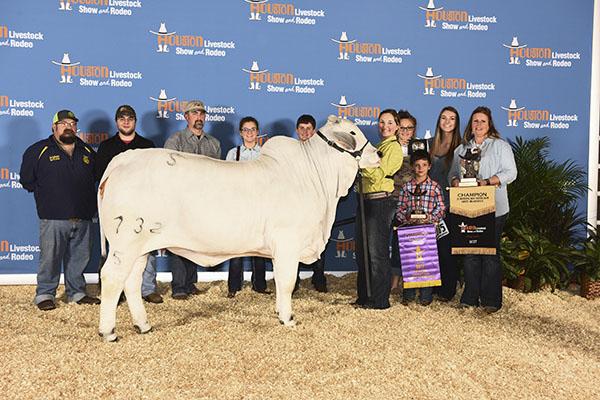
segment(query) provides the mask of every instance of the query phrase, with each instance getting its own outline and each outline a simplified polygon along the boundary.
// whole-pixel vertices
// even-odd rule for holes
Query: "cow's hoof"
[[[137,333],[140,334],[144,334],[148,333],[152,331],[152,326],[148,324],[146,324],[142,327],[138,326],[139,325],[134,325],[134,327]]]
[[[103,339],[106,342],[116,342],[118,341],[118,337],[115,333],[114,327],[113,330],[109,333],[105,333],[99,332],[99,334]]]
[[[296,322],[293,317],[292,315],[289,320],[281,320],[280,318],[280,323],[287,327],[292,327],[296,326]]]

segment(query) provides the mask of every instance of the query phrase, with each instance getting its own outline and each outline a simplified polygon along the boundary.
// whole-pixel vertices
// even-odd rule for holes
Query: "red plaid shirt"
[[[421,194],[418,201],[415,195],[417,183],[414,178],[405,184],[400,189],[396,215],[398,222],[402,225],[407,224],[410,219],[410,215],[413,210],[418,204],[429,218],[429,223],[437,223],[443,219],[445,212],[445,207],[441,188],[439,184],[434,181],[428,176],[426,180],[419,184]]]

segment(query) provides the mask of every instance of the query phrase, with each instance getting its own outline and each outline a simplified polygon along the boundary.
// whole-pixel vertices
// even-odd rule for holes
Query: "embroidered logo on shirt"
[[[60,159],[60,155],[52,155],[54,156],[49,156],[49,161],[59,161]]]
[[[83,161],[85,164],[89,164],[90,162],[89,157],[85,155],[83,157]]]

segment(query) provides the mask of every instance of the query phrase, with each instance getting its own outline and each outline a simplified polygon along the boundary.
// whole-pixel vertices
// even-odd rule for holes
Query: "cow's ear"
[[[333,115],[329,115],[327,121],[330,123],[334,123],[339,122],[339,118]]]
[[[356,147],[356,140],[354,136],[349,134],[345,132],[337,132],[333,131],[332,134],[335,143],[339,145],[342,148],[348,151],[355,151]]]

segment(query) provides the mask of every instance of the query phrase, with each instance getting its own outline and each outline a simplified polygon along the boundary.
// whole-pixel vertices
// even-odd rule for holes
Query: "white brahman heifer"
[[[276,289],[276,308],[280,321],[287,326],[294,325],[291,303],[291,297],[299,261],[308,264],[314,262],[324,250],[330,234],[339,198],[346,195],[355,178],[358,168],[375,167],[380,163],[377,150],[370,144],[357,126],[348,120],[330,116],[326,124],[307,143],[281,136],[272,138],[263,146],[258,160],[244,162],[229,162],[166,149],[142,149],[124,152],[113,159],[103,175],[98,196],[98,205],[103,256],[106,256],[105,236],[111,249],[101,272],[102,283],[99,333],[107,341],[115,341],[116,308],[120,293],[124,290],[135,327],[141,334],[151,330],[141,296],[141,280],[149,252],[163,248],[203,266],[213,266],[233,257],[256,256],[272,259]]]

